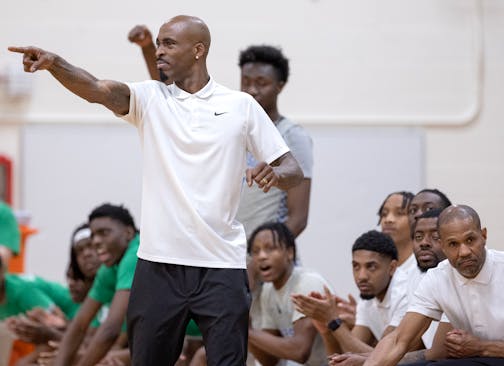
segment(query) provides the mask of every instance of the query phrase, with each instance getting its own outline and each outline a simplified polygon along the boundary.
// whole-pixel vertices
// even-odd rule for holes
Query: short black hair
[[[103,217],[107,217],[116,220],[120,222],[126,226],[132,227],[138,233],[138,229],[136,228],[134,220],[129,211],[122,205],[113,205],[109,203],[105,203],[97,207],[90,213],[88,218],[88,222],[90,222],[94,219]]]
[[[378,211],[379,220],[378,223],[379,225],[381,221],[381,218],[384,206],[386,202],[391,196],[396,195],[401,195],[403,199],[402,203],[401,208],[405,209],[406,208],[407,209],[410,203],[414,196],[415,195],[411,192],[407,191],[399,191],[391,193],[384,199]]]
[[[352,247],[352,253],[358,250],[366,250],[376,252],[393,260],[398,260],[398,254],[397,249],[392,238],[388,235],[381,232],[374,230],[372,230],[365,233],[358,237]]]
[[[440,198],[442,206],[443,209],[453,204],[451,202],[445,194],[437,189],[424,189],[415,194],[417,195],[421,193],[431,193],[436,195]]]
[[[415,221],[413,223],[411,232],[412,234],[413,239],[414,237],[414,233],[416,229],[417,224],[420,219],[435,218],[439,218],[440,215],[444,208],[437,208],[435,209],[427,210],[420,215],[416,217],[415,216]]]
[[[269,230],[272,234],[276,245],[278,244],[286,249],[292,248],[293,252],[294,262],[296,261],[296,249],[295,238],[290,230],[284,223],[278,222],[268,222],[261,225],[254,230],[250,236],[248,240],[247,247],[247,253],[251,254],[252,249],[252,245],[258,233],[265,230]]]
[[[262,63],[271,65],[275,70],[279,81],[286,83],[289,76],[289,61],[283,54],[280,48],[278,48],[268,45],[253,45],[240,52],[239,59],[239,66],[241,67],[248,63]]]

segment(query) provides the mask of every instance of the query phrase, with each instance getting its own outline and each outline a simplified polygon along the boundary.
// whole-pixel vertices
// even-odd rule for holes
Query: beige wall
[[[20,124],[114,122],[115,118],[101,107],[88,104],[65,91],[45,72],[29,75],[29,81],[11,70],[20,67],[19,57],[3,51],[10,44],[36,44],[63,54],[68,60],[91,70],[98,76],[124,80],[140,80],[147,77],[138,49],[126,42],[126,33],[133,24],[144,23],[154,30],[170,15],[179,13],[196,14],[205,19],[212,29],[213,40],[209,63],[212,74],[219,82],[238,89],[237,52],[248,44],[265,42],[281,46],[291,60],[292,76],[280,100],[283,113],[304,124],[350,126],[425,126],[425,166],[418,167],[424,174],[427,186],[440,188],[456,202],[470,204],[478,210],[489,229],[489,246],[504,249],[504,229],[500,222],[499,206],[504,200],[504,129],[502,125],[504,84],[504,3],[498,0],[397,0],[375,1],[301,0],[256,0],[253,7],[244,11],[244,3],[237,1],[217,1],[189,0],[162,7],[162,2],[145,0],[140,8],[137,1],[125,0],[118,9],[117,3],[93,0],[78,4],[56,0],[32,3],[28,12],[24,3],[8,2],[0,13],[0,89],[0,152],[11,155],[17,165],[15,186],[16,208],[31,210],[23,201],[23,180],[19,173],[22,154]],[[15,101],[6,98],[5,79],[13,79],[32,94]],[[64,265],[49,267],[31,267],[57,277]],[[63,228],[61,236],[66,238],[71,228]],[[347,288],[352,288],[351,279],[346,276]],[[465,124],[480,108],[476,119]],[[481,63],[484,67],[484,77],[479,74]],[[369,209],[374,216],[376,206]],[[318,266],[315,260],[307,264]]]
[[[427,128],[426,141],[426,174],[428,186],[439,186],[448,193],[454,202],[470,204],[480,213],[483,224],[487,226],[489,231],[488,245],[504,250],[504,226],[501,221],[500,207],[504,201],[504,126],[502,122],[504,115],[504,48],[504,3],[500,1],[483,1],[484,7],[484,65],[485,69],[484,86],[484,96],[481,113],[478,119],[469,125],[458,128]]]

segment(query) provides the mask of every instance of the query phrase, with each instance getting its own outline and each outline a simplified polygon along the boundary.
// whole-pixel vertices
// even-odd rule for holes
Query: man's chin
[[[169,79],[169,78],[163,71],[159,70],[160,80],[161,82],[166,83]]]
[[[360,298],[364,300],[370,300],[374,298],[375,296],[374,294],[370,294],[360,293]]]

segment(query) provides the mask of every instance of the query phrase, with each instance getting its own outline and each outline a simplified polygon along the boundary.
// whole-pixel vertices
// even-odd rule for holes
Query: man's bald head
[[[475,210],[469,206],[465,205],[452,205],[443,210],[439,217],[438,224],[438,232],[443,225],[448,223],[454,220],[471,220],[474,225],[475,229],[481,230],[481,222],[479,216]]]
[[[178,28],[178,30],[182,31],[187,38],[191,39],[195,43],[202,43],[205,48],[205,56],[207,55],[210,47],[211,39],[209,28],[203,20],[199,18],[194,16],[182,15],[178,15],[169,20],[164,24],[170,24]]]

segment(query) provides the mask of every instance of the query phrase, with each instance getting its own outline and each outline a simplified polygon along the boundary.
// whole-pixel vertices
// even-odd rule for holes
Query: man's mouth
[[[156,63],[156,67],[159,69],[163,68],[164,66],[168,65],[168,63],[162,60],[157,60]]]

